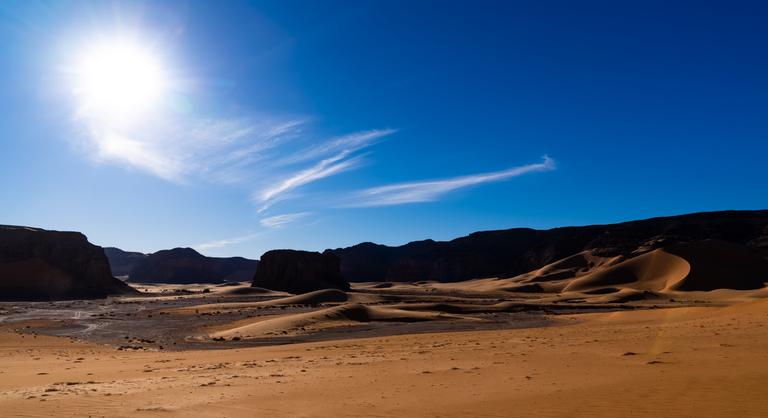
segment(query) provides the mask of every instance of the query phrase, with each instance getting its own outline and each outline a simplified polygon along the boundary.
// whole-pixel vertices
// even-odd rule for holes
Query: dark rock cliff
[[[98,298],[114,295],[134,292],[132,288],[112,276],[109,264],[101,247],[91,244],[83,234],[76,232],[63,232],[16,226],[0,226],[0,300],[53,300]]]
[[[345,290],[349,289],[349,283],[342,278],[340,271],[340,260],[336,255],[328,251],[323,253],[291,250],[273,250],[267,252],[262,256],[253,281],[253,286],[295,293],[304,293],[321,289],[333,288]]]
[[[509,277],[528,272],[581,251],[589,250],[596,255],[633,257],[666,245],[712,239],[745,245],[764,257],[768,257],[768,211],[730,211],[699,213],[643,220],[614,224],[556,228],[548,230],[537,230],[525,228],[478,232],[446,242],[428,240],[414,242],[398,247],[392,247],[368,243],[332,250],[341,260],[341,273],[348,281],[407,281],[430,280],[449,282],[485,277]]]

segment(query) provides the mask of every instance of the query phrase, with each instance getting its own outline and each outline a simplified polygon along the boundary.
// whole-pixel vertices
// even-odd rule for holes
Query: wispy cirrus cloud
[[[306,161],[318,161],[312,165],[292,172],[285,173],[283,177],[272,182],[253,193],[254,200],[260,204],[259,212],[263,212],[279,201],[291,198],[291,193],[301,187],[319,180],[359,167],[363,161],[363,156],[358,152],[374,144],[383,138],[398,132],[394,129],[377,129],[357,132],[339,137],[333,138],[307,148],[296,151],[291,154],[276,161],[277,166],[293,165]]]
[[[260,222],[261,225],[268,228],[278,228],[290,223],[297,221],[305,217],[311,213],[307,212],[300,212],[298,213],[292,213],[277,215],[261,219]]]
[[[373,145],[384,137],[395,134],[397,129],[376,129],[357,132],[330,139],[320,144],[310,147],[278,161],[278,163],[286,165],[311,160],[335,153],[344,152],[352,153],[356,151]]]
[[[351,202],[343,206],[350,207],[364,207],[385,206],[434,201],[447,194],[456,190],[485,183],[501,181],[520,176],[529,173],[549,171],[556,169],[555,161],[545,155],[540,163],[529,164],[495,172],[477,174],[430,181],[409,182],[371,188],[359,192],[354,195]]]
[[[166,156],[151,144],[126,137],[109,129],[102,129],[97,132],[95,127],[92,133],[98,140],[94,141],[91,155],[94,160],[101,163],[115,163],[139,170],[148,172],[166,180],[174,182],[182,182],[184,167],[183,163],[177,159]]]
[[[196,245],[193,248],[199,251],[204,251],[213,249],[217,249],[250,241],[260,236],[262,233],[255,233],[251,234],[230,238],[212,241]]]
[[[261,212],[267,209],[275,202],[284,198],[286,194],[302,186],[345,171],[353,168],[361,162],[361,157],[359,156],[348,158],[350,152],[344,151],[338,154],[320,161],[312,166],[292,174],[288,177],[265,189],[258,192],[254,196],[262,205],[259,211]]]
[[[249,185],[254,189],[253,198],[260,206],[259,211],[263,212],[277,202],[291,198],[296,189],[325,178],[359,167],[364,159],[360,151],[395,133],[395,129],[365,130],[323,140],[314,140],[315,145],[298,147],[293,143],[313,140],[305,131],[309,118],[280,119],[274,118],[192,118],[179,116],[150,121],[143,125],[123,126],[100,119],[80,115],[79,120],[85,128],[83,147],[94,161],[142,171],[171,182],[184,183],[195,181]]]
[[[256,131],[246,131],[251,138],[249,141],[236,141],[224,150],[208,157],[206,165],[211,172],[218,172],[223,179],[232,181],[242,179],[243,175],[237,173],[257,162],[262,162],[270,157],[270,152],[301,136],[308,119],[296,119],[277,122]]]
[[[79,147],[96,162],[139,170],[172,182],[182,183],[194,180],[231,182],[248,178],[250,166],[269,151],[299,134],[305,119],[282,120],[274,118],[205,118],[174,115],[163,118],[151,118],[144,124],[126,125],[107,120],[80,115],[77,120],[83,130]]]

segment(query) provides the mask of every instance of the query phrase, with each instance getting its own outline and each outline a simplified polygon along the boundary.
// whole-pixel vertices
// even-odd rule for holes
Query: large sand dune
[[[705,291],[723,288],[728,289],[757,289],[763,287],[768,278],[768,261],[752,253],[748,248],[715,240],[710,240],[689,244],[681,244],[653,251],[620,263],[577,278],[565,286],[564,291],[582,291],[610,287],[621,287],[641,290],[662,291],[678,290],[683,291]]]
[[[585,251],[555,262],[534,271],[510,278],[497,278],[477,279],[454,283],[429,283],[432,287],[459,291],[498,294],[509,293],[566,293],[579,292],[593,295],[610,293],[625,289],[659,292],[692,291],[708,291],[719,289],[753,290],[763,288],[768,280],[768,261],[755,253],[748,247],[715,240],[707,240],[697,242],[673,245],[655,250],[627,259],[623,257],[599,257]]]

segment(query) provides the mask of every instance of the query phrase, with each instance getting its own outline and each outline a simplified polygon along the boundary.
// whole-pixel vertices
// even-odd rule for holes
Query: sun
[[[79,102],[79,111],[86,116],[102,118],[117,122],[135,121],[137,117],[159,105],[165,97],[168,87],[168,77],[158,54],[150,48],[137,42],[119,41],[99,43],[83,48],[76,61],[74,72],[74,92]]]

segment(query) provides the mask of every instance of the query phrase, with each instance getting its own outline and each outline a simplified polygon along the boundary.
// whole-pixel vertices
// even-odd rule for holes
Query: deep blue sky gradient
[[[448,239],[478,230],[524,226],[542,228],[576,224],[604,223],[696,211],[768,208],[768,24],[768,3],[756,1],[640,1],[634,2],[512,1],[430,2],[403,1],[145,2],[65,2],[5,1],[0,10],[0,223],[82,231],[96,244],[146,252],[251,235],[241,242],[202,251],[207,254],[257,257],[267,249],[287,247],[316,250],[370,241],[395,245],[423,238]],[[224,184],[199,178],[179,183],[115,164],[93,162],[71,139],[78,135],[59,71],[66,54],[89,33],[128,26],[163,40],[168,58],[178,72],[197,81],[194,112],[201,114],[260,114],[310,118],[310,141],[372,129],[398,130],[365,150],[365,165],[302,187],[306,197],[278,203],[266,213],[259,213],[249,184]],[[432,202],[361,208],[337,207],[332,199],[368,187],[482,173],[538,162],[544,154],[554,159],[558,168],[458,190]],[[260,225],[263,216],[307,211],[307,216],[275,230]]]

